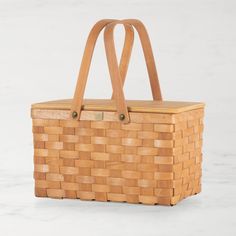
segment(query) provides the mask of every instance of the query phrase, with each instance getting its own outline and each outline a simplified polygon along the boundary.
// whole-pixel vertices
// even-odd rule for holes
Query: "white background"
[[[94,1],[88,0],[51,0],[0,0],[0,234],[5,236],[10,235],[165,235],[236,235],[236,123],[236,97],[235,92],[236,68],[236,2],[232,0],[161,0],[121,0],[117,1],[107,0]],[[95,22],[103,18],[140,18],[148,29],[152,43],[164,99],[173,100],[202,101],[206,103],[204,145],[203,180],[203,191],[199,195],[186,199],[174,207],[151,206],[111,203],[87,202],[76,200],[56,200],[35,198],[33,194],[33,153],[30,111],[31,103],[47,100],[72,97],[86,38],[90,29]],[[125,93],[127,99],[151,99],[147,74],[139,42],[136,38],[126,83]],[[97,45],[85,96],[92,98],[108,98],[111,94],[111,86],[104,51],[103,40],[101,36]],[[119,50],[123,41],[123,29],[118,27],[116,35]]]

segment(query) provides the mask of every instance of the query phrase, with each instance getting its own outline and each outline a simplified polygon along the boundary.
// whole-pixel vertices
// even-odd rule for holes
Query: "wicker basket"
[[[201,177],[203,117],[204,103],[162,101],[155,64],[149,39],[145,28],[139,20],[101,20],[92,28],[87,41],[73,100],[62,100],[33,104],[31,111],[33,122],[35,195],[39,197],[66,198],[78,198],[87,200],[110,201],[151,204],[174,205],[182,199],[201,192]],[[133,43],[133,27],[138,31],[145,57],[154,101],[125,101],[122,89],[125,78]],[[93,100],[83,99],[84,92],[92,55],[97,37],[104,27],[104,39],[107,58],[113,89],[113,96],[111,100]],[[125,41],[120,63],[118,66],[115,51],[113,37],[113,29],[116,24],[123,24],[126,31]]]

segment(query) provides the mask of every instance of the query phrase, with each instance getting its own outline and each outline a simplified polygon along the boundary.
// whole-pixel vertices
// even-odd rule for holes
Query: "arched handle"
[[[153,100],[157,100],[160,101],[162,100],[162,96],[159,81],[154,58],[150,40],[149,36],[146,29],[144,25],[140,20],[134,19],[125,19],[119,22],[122,23],[127,23],[133,26],[137,31],[138,32],[142,47],[148,72],[149,77],[150,85],[152,92]],[[111,34],[113,34],[114,27],[119,23],[117,21],[109,24],[109,27],[111,27],[111,29],[106,31],[110,31]],[[123,85],[125,81],[125,77],[121,76],[122,81],[122,85]],[[105,42],[106,44],[106,39]]]
[[[121,23],[119,24],[127,23],[135,27],[136,31],[138,32],[142,47],[144,55],[148,73],[149,77],[150,85],[152,93],[153,100],[162,101],[162,96],[159,81],[154,58],[150,40],[146,29],[144,25],[140,20],[134,19],[123,19],[125,20],[117,21],[113,22],[109,24],[112,29],[106,34],[113,34],[114,27],[118,24]],[[126,77],[121,74],[122,87],[124,85],[125,79]],[[112,98],[114,98],[114,94],[113,93]],[[106,44],[106,39],[105,42]]]
[[[86,44],[81,64],[79,73],[76,87],[74,97],[72,102],[71,111],[71,115],[73,119],[79,120],[83,100],[84,92],[87,80],[89,70],[94,49],[98,36],[102,29],[108,24],[117,20],[109,19],[103,19],[105,20],[98,21],[93,27],[89,34]],[[133,29],[129,24],[124,24],[126,33],[125,36],[125,41],[120,63],[120,73],[122,78],[124,78],[126,74],[128,66],[132,48],[133,44],[133,40],[134,34]],[[128,117],[128,111],[125,111],[125,116]],[[123,122],[127,122],[124,119]]]
[[[119,90],[120,83],[122,87],[122,80],[118,65],[114,41],[114,27],[118,24],[128,24],[134,26],[137,30],[139,34],[143,49],[148,70],[150,82],[153,94],[154,100],[161,100],[162,98],[156,70],[155,63],[151,47],[150,41],[148,35],[144,26],[140,21],[136,20],[123,20],[121,21],[115,21],[107,25],[105,29],[104,35],[104,39],[107,59],[110,75],[114,85],[118,84],[117,88],[113,87],[114,96],[117,103],[117,108],[118,112],[125,111],[126,107],[125,100],[123,93],[124,92]],[[126,119],[126,117],[123,118]]]

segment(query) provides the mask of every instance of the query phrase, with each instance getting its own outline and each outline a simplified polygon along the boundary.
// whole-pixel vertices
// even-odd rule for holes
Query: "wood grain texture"
[[[104,19],[99,21],[94,25],[89,34],[86,44],[83,56],[79,73],[73,101],[71,109],[72,114],[75,110],[78,114],[78,119],[80,118],[80,114],[82,107],[84,93],[88,75],[90,67],[92,57],[94,49],[98,36],[104,27],[115,20],[108,19]],[[119,71],[124,82],[126,74],[128,67],[129,61],[132,49],[133,43],[133,28],[128,24],[124,24],[125,30],[126,30],[126,34],[123,51],[122,52],[121,59],[119,67]],[[115,86],[113,82],[113,89],[115,88],[122,93],[122,81],[117,81],[121,84],[116,84]],[[127,109],[123,103],[123,112],[126,116],[125,121],[126,123],[128,119]],[[119,103],[117,99],[117,105]]]
[[[49,116],[43,118],[33,117],[34,151],[34,163],[35,195],[39,197],[64,198],[78,198],[86,200],[109,201],[149,204],[174,205],[184,198],[201,192],[201,169],[202,155],[203,109],[201,108],[176,114],[138,113],[137,117],[128,124],[121,124],[117,121],[112,120],[99,120],[93,119],[98,111],[86,111],[89,115],[84,114],[85,120],[77,121],[65,118],[61,109],[58,116],[58,110],[41,110],[50,111]],[[169,124],[170,120],[176,123]],[[69,109],[63,111],[68,113]]]
[[[186,197],[199,193],[201,189],[202,138],[203,128],[204,104],[199,102],[184,102],[162,101],[160,88],[150,42],[145,27],[140,21],[131,19],[120,21],[110,19],[99,21],[90,32],[83,57],[74,99],[52,101],[33,104],[31,108],[31,114],[33,127],[35,195],[39,197],[64,198],[104,201],[111,201],[148,204],[174,205]],[[125,100],[122,88],[124,83],[133,44],[133,27],[138,31],[146,60],[154,101]],[[104,35],[106,51],[114,92],[114,100],[101,100],[83,99],[84,92],[94,47],[99,33],[106,26]],[[126,36],[121,61],[119,67],[116,59],[113,36],[114,26],[119,23],[125,24]],[[117,114],[125,113],[125,118],[121,123]],[[72,111],[79,112],[72,118]]]
[[[165,101],[130,100],[129,100],[125,100],[128,107],[128,111],[133,112],[161,113],[179,113],[200,108],[204,108],[204,103],[199,102]],[[83,110],[90,111],[116,111],[116,106],[114,101],[109,99],[85,99],[83,102]],[[32,104],[32,109],[59,110],[71,110],[72,99],[65,99],[61,100],[50,101]]]
[[[125,77],[127,70],[132,48],[133,42],[133,37],[126,37],[125,40],[124,49],[121,58],[125,63],[125,67],[122,67],[122,60],[119,67],[118,65],[115,50],[113,35],[113,30],[116,24],[120,24],[124,25],[126,32],[130,31],[130,36],[133,31],[133,25],[138,32],[142,45],[146,63],[153,97],[154,100],[161,101],[162,97],[156,68],[153,54],[149,37],[145,27],[142,22],[136,19],[115,20],[105,19],[104,20],[98,21],[91,30],[88,37],[85,48],[84,52],[78,77],[77,83],[71,108],[71,114],[74,119],[79,120],[82,108],[83,100],[88,74],[95,45],[99,34],[103,28],[105,28],[104,37],[105,46],[108,65],[111,79],[114,98],[118,115],[124,117],[120,119],[122,123],[129,123],[129,115],[127,107],[125,100],[124,93],[122,88],[124,83]],[[77,115],[73,117],[73,114]]]

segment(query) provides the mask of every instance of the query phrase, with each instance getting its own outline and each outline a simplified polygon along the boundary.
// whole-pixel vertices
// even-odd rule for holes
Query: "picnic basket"
[[[174,205],[184,198],[199,193],[201,189],[202,137],[203,127],[204,103],[195,102],[181,102],[163,101],[151,46],[147,32],[141,21],[133,19],[121,20],[105,19],[96,23],[89,34],[81,64],[80,71],[73,99],[44,102],[33,104],[31,108],[31,114],[33,126],[35,195],[39,197],[64,198],[77,198],[85,200],[110,201],[121,202],[168,205]],[[145,58],[153,97],[153,101],[125,100],[122,87],[124,83],[133,44],[134,34],[134,28],[138,32]],[[83,98],[91,60],[97,37],[104,28],[104,40],[108,65],[113,89],[113,95],[111,99],[87,99]],[[119,65],[117,61],[114,44],[113,33],[114,27],[118,24],[123,24],[125,29],[125,36],[124,45]]]

